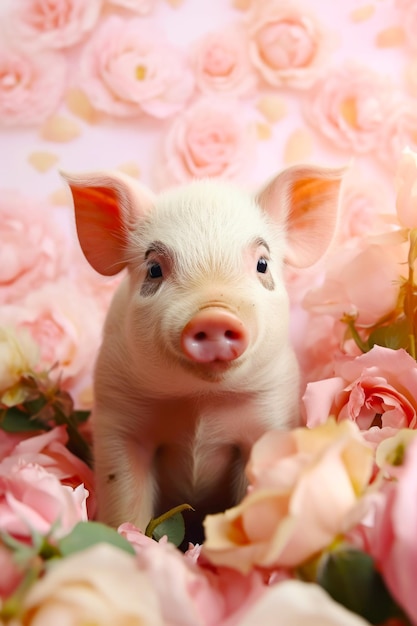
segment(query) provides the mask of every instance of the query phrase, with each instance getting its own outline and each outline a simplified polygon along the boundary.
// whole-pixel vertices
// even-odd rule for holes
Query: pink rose
[[[2,233],[0,251],[0,304],[15,301],[24,296],[30,291],[37,290],[45,282],[55,280],[64,273],[69,262],[69,247],[66,242],[63,229],[59,227],[50,207],[36,203],[16,193],[6,190],[1,190],[0,197],[0,218]]]
[[[248,31],[250,40],[249,49],[250,57],[253,64],[267,83],[275,87],[288,86],[300,88],[308,88],[317,77],[319,69],[328,51],[328,44],[321,27],[315,17],[308,9],[291,2],[281,2],[274,0],[267,0],[263,2],[254,2],[251,10],[247,17]]]
[[[393,96],[391,87],[384,78],[362,65],[346,64],[329,71],[315,83],[306,96],[303,112],[307,121],[321,134],[328,138],[335,147],[360,153],[365,153],[376,149],[379,144],[380,138],[388,113],[391,109]]]
[[[0,462],[0,473],[6,475],[12,471],[14,466],[21,464],[35,464],[42,467],[50,473],[57,477],[62,484],[75,488],[82,483],[86,488],[89,494],[87,502],[88,506],[89,517],[93,519],[95,511],[94,488],[94,478],[92,470],[80,459],[70,452],[66,446],[69,439],[64,425],[55,427],[51,431],[30,437],[18,442],[8,450],[7,455]]]
[[[415,529],[417,524],[417,438],[414,438],[406,447],[404,464],[397,480],[386,484],[382,492],[384,498],[377,509],[375,523],[370,533],[370,550],[393,596],[406,612],[412,623],[417,623],[417,599],[414,582],[417,576],[417,545]]]
[[[378,160],[390,170],[394,171],[401,156],[405,148],[417,150],[417,112],[414,100],[401,100],[394,103],[386,117],[382,126],[379,144],[375,154]]]
[[[30,291],[26,297],[17,303],[3,306],[0,312],[0,321],[4,324],[14,324],[17,329],[26,329],[39,347],[41,363],[46,370],[56,365],[56,373],[61,375],[61,387],[76,395],[91,386],[92,361],[101,341],[101,331],[104,320],[104,311],[92,296],[82,292],[76,283],[64,277],[58,281],[46,283],[36,291]]]
[[[329,545],[337,535],[347,530],[348,519],[351,524],[357,523],[354,512],[371,476],[373,461],[372,449],[363,440],[356,425],[346,421],[339,424],[330,419],[326,424],[313,429],[299,428],[289,432],[279,431],[269,431],[253,446],[247,472],[250,487],[247,494],[239,505],[220,514],[207,516],[205,521],[206,541],[203,547],[203,553],[213,564],[231,567],[247,574],[255,566],[264,568],[289,567],[298,566]]]
[[[9,597],[16,589],[23,579],[25,573],[23,567],[16,562],[15,555],[11,549],[0,543],[0,601]]]
[[[375,345],[370,351],[355,358],[342,358],[335,362],[335,377],[324,380],[308,383],[303,399],[307,427],[313,427],[324,422],[330,414],[340,422],[346,420],[356,423],[369,441],[378,441],[393,434],[397,430],[403,428],[417,429],[417,362],[403,349],[395,350]]]
[[[160,187],[184,183],[195,178],[216,177],[227,179],[234,179],[242,176],[248,163],[254,147],[254,138],[244,121],[240,119],[238,104],[219,100],[208,100],[204,99],[191,106],[181,115],[176,118],[166,136],[156,171],[157,182]]]
[[[253,93],[257,83],[257,77],[249,61],[248,48],[248,40],[244,30],[236,26],[224,30],[207,34],[194,45],[193,56],[196,79],[196,84],[201,91],[206,94],[218,93],[236,97]]]
[[[66,485],[62,485],[57,477],[39,465],[17,461],[15,465],[7,471],[0,470],[0,530],[20,539],[30,539],[32,529],[43,535],[47,535],[53,528],[54,536],[58,537],[67,534],[78,521],[87,521],[86,502],[88,493],[81,484],[74,489]]]
[[[67,70],[67,61],[59,52],[30,52],[3,45],[0,49],[0,125],[6,126],[33,125],[41,123],[56,110],[62,98],[66,84]]]
[[[166,118],[180,111],[191,97],[194,87],[193,75],[180,50],[169,43],[163,33],[138,18],[123,19],[117,16],[111,16],[99,26],[85,46],[81,58],[80,83],[94,107],[112,115],[124,117],[135,116],[144,113],[157,118]]]
[[[327,258],[327,268],[322,285],[314,288],[307,293],[302,304],[308,311],[318,314],[328,314],[340,320],[345,314],[357,314],[357,324],[366,327],[376,323],[396,308],[400,287],[399,280],[402,274],[406,269],[403,264],[407,257],[407,250],[402,246],[396,245],[392,246],[372,244],[359,251],[354,248],[342,249]]]
[[[396,205],[396,210],[400,223],[406,228],[410,229],[417,228],[417,189],[416,185],[417,179],[417,153],[413,152],[409,150],[405,150],[402,155],[398,163],[396,175],[396,188],[397,192]]]
[[[14,0],[12,13],[10,17],[10,30],[13,35],[26,42],[38,47],[49,48],[66,48],[79,42],[90,32],[97,22],[102,6],[102,0],[60,0],[49,0],[45,2],[41,0]]]

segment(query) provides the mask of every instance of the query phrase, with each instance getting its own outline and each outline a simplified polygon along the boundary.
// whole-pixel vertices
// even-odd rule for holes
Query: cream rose
[[[93,624],[97,626],[117,625],[122,626],[164,626],[155,592],[146,574],[140,571],[134,557],[113,546],[105,544],[98,544],[92,547],[52,563],[45,576],[34,584],[23,602],[22,623],[26,626],[57,626],[57,624]]]
[[[0,401],[5,402],[4,393],[18,383],[22,375],[29,374],[35,370],[39,360],[39,347],[31,337],[29,332],[25,329],[18,331],[10,327],[0,327]]]
[[[221,514],[207,516],[205,521],[206,541],[203,547],[203,553],[213,564],[234,568],[244,573],[249,572],[255,566],[269,568],[298,566],[329,545],[338,534],[346,531],[347,515],[354,524],[356,504],[364,492],[371,476],[373,464],[373,453],[371,448],[363,439],[356,425],[348,421],[338,424],[331,420],[315,429],[299,428],[290,432],[268,431],[253,447],[247,470],[250,487],[248,493],[239,505]]]

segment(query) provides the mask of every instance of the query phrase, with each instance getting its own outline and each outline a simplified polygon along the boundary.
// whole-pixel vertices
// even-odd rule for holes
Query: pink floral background
[[[417,431],[417,372],[415,345],[389,345],[405,331],[397,325],[404,286],[416,259],[417,103],[417,0],[303,0],[26,0],[2,0],[0,11],[0,406],[14,406],[27,399],[17,381],[23,372],[50,370],[60,375],[60,387],[72,395],[78,409],[92,408],[91,369],[107,307],[120,278],[104,279],[88,267],[77,242],[70,196],[58,171],[120,169],[157,191],[201,176],[217,176],[254,190],[281,169],[299,162],[346,168],[339,227],[332,249],[318,265],[303,271],[288,270],[287,279],[292,305],[292,335],[302,369],[302,414],[307,427],[268,436],[255,444],[247,472],[251,487],[241,504],[227,513],[208,517],[206,544],[182,555],[163,540],[158,544],[126,524],[118,531],[136,547],[136,562],[112,546],[92,546],[87,556],[91,569],[84,570],[82,554],[73,554],[59,563],[54,576],[46,574],[25,599],[23,623],[50,625],[49,601],[56,609],[67,590],[91,588],[106,598],[91,598],[98,614],[71,604],[75,620],[164,624],[173,609],[182,624],[264,624],[274,606],[290,624],[368,624],[329,599],[318,586],[295,580],[306,562],[329,549],[336,536],[371,555],[391,592],[413,624],[417,624],[417,604],[411,584],[417,569],[416,517],[417,441],[403,434]],[[62,425],[47,433],[28,436],[0,431],[0,531],[29,544],[35,531],[59,542],[77,521],[95,517],[93,472],[66,448],[68,436]],[[4,599],[18,587],[23,576],[0,539],[0,598]],[[392,330],[363,355],[357,343],[369,340],[370,330],[385,324]],[[127,582],[120,602],[113,591],[115,571]],[[240,544],[235,528],[246,528]],[[417,307],[411,311],[416,329]],[[297,614],[300,597],[305,611]],[[111,560],[114,572],[104,570]]]

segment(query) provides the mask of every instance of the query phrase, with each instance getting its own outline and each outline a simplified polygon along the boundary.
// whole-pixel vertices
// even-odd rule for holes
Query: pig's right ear
[[[74,174],[60,172],[70,187],[73,198],[77,232],[81,247],[85,256],[93,268],[101,274],[110,276],[116,274],[124,268],[127,262],[126,255],[132,233],[141,217],[147,213],[153,205],[153,194],[130,177],[118,172],[97,172]]]

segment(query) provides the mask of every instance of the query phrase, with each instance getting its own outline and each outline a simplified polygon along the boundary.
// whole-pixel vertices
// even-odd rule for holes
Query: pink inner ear
[[[106,187],[78,187],[70,184],[74,201],[77,231],[80,243],[85,256],[94,269],[104,275],[113,275],[121,271],[126,264],[124,260],[124,254],[126,246],[126,236],[116,192]]]

